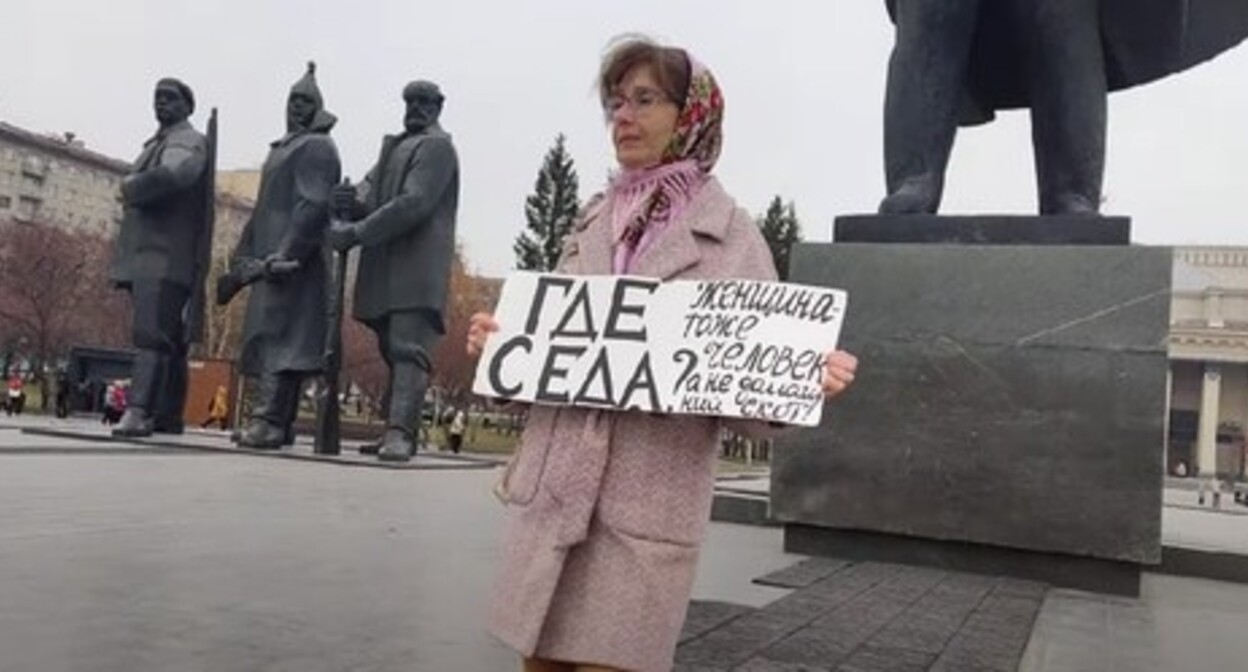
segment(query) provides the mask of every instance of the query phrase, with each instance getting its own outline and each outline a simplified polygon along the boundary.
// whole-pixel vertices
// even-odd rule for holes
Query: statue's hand
[[[333,212],[348,214],[355,211],[358,203],[358,196],[356,187],[348,182],[334,186],[331,195],[331,199]]]
[[[294,273],[299,269],[300,265],[299,261],[290,259],[280,254],[275,253],[269,255],[264,259],[263,266],[264,277],[269,281],[279,280]]]
[[[346,251],[359,244],[358,226],[355,224],[335,222],[326,233],[327,242],[336,250],[340,252]]]

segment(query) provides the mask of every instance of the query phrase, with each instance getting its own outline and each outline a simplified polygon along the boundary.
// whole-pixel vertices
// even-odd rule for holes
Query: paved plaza
[[[476,467],[402,470],[351,468],[338,464],[39,436],[13,429],[18,423],[74,429],[74,422],[15,418],[0,433],[0,672],[212,672],[516,671],[516,658],[482,630],[503,510],[489,493],[498,469]],[[1248,586],[1146,574],[1141,600],[1109,598],[1002,580],[891,565],[811,560],[781,552],[781,529],[716,523],[710,527],[679,665],[686,670],[1063,670],[1192,671],[1242,669],[1248,656]],[[1167,507],[1167,526],[1173,515],[1203,515],[1188,509]]]

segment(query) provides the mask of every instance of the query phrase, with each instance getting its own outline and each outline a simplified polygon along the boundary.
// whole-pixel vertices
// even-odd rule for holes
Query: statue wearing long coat
[[[1248,34],[1248,3],[1241,0],[1087,0],[1099,4],[1100,30],[1108,88],[1115,91],[1148,83],[1192,67],[1212,58],[1242,41]],[[1011,6],[1023,2],[1041,2],[1045,0],[969,0],[980,5],[979,16],[960,116],[963,124],[972,125],[993,120],[995,110],[1025,108],[1029,106],[1028,79],[1018,31],[1027,29],[1015,20]],[[895,18],[898,5],[907,0],[885,0],[889,15]],[[951,3],[968,0],[946,0]]]
[[[360,224],[359,236],[362,244],[354,300],[354,318],[364,322],[378,320],[391,313],[407,311],[425,311],[436,318],[437,329],[442,330],[454,244],[459,192],[459,170],[458,157],[450,135],[436,123],[419,133],[385,137],[377,165],[360,186],[360,194],[368,216]]]
[[[329,224],[330,191],[340,178],[340,161],[336,147],[328,133],[333,124],[332,117],[321,114],[308,130],[290,134],[275,142],[264,165],[256,207],[234,253],[235,258],[262,260],[272,255],[300,262],[299,270],[253,284],[248,302],[240,367],[244,375],[255,376],[275,372],[320,372],[327,329],[328,253],[323,237]]]

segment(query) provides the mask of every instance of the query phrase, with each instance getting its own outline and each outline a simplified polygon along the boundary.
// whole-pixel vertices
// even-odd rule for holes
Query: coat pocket
[[[511,506],[526,506],[535,498],[545,471],[559,408],[532,406],[519,445],[494,488],[495,495],[505,504]]]
[[[598,520],[618,533],[642,540],[689,546],[701,544],[709,516],[713,494],[717,422],[708,418],[685,416],[658,420],[639,413],[621,414],[615,429],[610,459],[597,504]]]

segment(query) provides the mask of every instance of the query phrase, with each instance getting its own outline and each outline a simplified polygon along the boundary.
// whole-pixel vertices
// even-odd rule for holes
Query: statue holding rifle
[[[251,285],[246,314],[240,368],[244,375],[258,379],[258,393],[249,422],[237,436],[239,446],[273,450],[293,441],[292,427],[297,415],[300,390],[305,377],[321,373],[327,327],[328,253],[324,236],[329,225],[331,191],[341,175],[338,151],[329,134],[337,119],[324,109],[323,97],[315,79],[315,65],[310,63],[306,73],[291,89],[286,103],[286,133],[272,144],[263,168],[257,204],[232,256],[230,273],[223,277],[218,287],[218,302],[225,303],[244,285]]]

